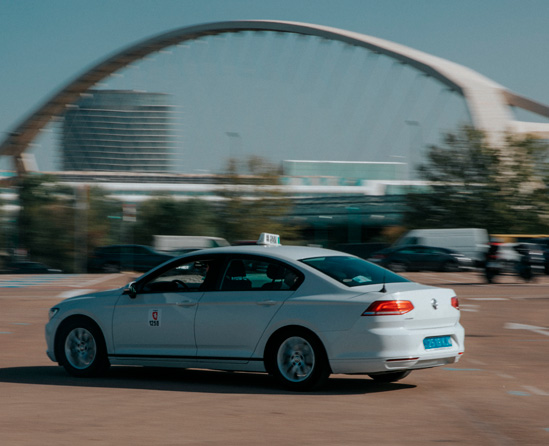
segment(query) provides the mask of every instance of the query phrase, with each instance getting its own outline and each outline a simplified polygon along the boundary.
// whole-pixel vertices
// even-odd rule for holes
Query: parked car
[[[408,245],[389,248],[377,252],[367,259],[371,261],[396,272],[429,270],[434,271],[455,271],[473,266],[473,261],[464,255],[455,251],[445,248],[420,245]]]
[[[174,259],[150,271],[123,288],[66,299],[50,309],[46,332],[48,358],[64,366],[69,375],[88,377],[103,373],[111,365],[121,365],[199,368],[271,373],[285,388],[300,391],[320,386],[332,374],[364,374],[379,382],[399,381],[414,370],[450,365],[458,361],[464,351],[464,330],[461,324],[458,298],[452,290],[418,284],[357,257],[341,252],[318,248],[280,245],[266,240],[267,245],[214,248],[194,252]]]
[[[410,231],[401,237],[393,246],[418,245],[437,247],[449,249],[462,254],[468,258],[472,259],[475,266],[479,266],[483,264],[485,254],[490,240],[487,230],[480,228],[445,228],[441,229],[415,229]]]
[[[96,248],[89,260],[88,266],[89,272],[104,272],[108,273],[119,272],[125,270],[132,271],[145,272],[168,260],[173,259],[173,255],[158,252],[148,246],[142,245],[113,245]]]
[[[49,266],[39,262],[27,261],[19,261],[17,262],[9,263],[6,268],[5,273],[10,274],[58,274],[62,273],[62,270],[53,268]]]

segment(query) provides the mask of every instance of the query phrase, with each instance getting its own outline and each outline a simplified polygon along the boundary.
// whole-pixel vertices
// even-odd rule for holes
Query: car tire
[[[107,262],[109,263],[105,263],[102,267],[102,271],[105,273],[119,273],[121,270],[120,264],[112,262]]]
[[[105,342],[101,331],[96,324],[91,321],[84,318],[77,318],[69,321],[60,327],[56,340],[56,356],[60,365],[64,367],[69,374],[78,377],[89,377],[101,375],[109,368],[110,364],[108,360]]]
[[[266,353],[266,368],[284,388],[294,391],[307,391],[321,386],[325,384],[330,374],[330,369],[325,350],[322,344],[315,335],[306,330],[297,328],[277,334],[271,341]]]
[[[404,272],[408,271],[408,268],[406,264],[402,262],[395,261],[393,262],[388,263],[387,268],[394,272]]]
[[[459,271],[459,264],[455,262],[450,261],[446,261],[441,265],[440,270],[442,272],[455,272]]]
[[[398,381],[408,376],[411,372],[409,369],[404,371],[388,372],[384,373],[374,374],[369,375],[373,380],[379,383],[390,383]]]

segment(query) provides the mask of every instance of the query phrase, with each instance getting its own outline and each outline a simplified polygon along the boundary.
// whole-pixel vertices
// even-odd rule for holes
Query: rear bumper
[[[464,328],[459,324],[452,327],[424,330],[388,329],[375,330],[356,336],[347,337],[345,352],[328,347],[341,345],[341,339],[337,336],[331,336],[327,343],[327,348],[330,365],[333,373],[348,374],[358,374],[381,373],[390,371],[422,369],[442,366],[457,363],[465,351],[464,340]],[[423,339],[435,336],[450,336],[452,347],[425,349]]]
[[[439,357],[405,358],[369,359],[330,360],[330,364],[334,374],[360,374],[379,373],[402,370],[413,370],[437,367],[453,364],[459,361],[461,354],[453,356],[448,356],[444,355]]]

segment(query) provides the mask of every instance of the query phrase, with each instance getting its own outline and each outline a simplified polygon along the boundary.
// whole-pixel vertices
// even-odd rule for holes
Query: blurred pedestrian
[[[493,283],[494,279],[501,271],[501,266],[498,260],[497,254],[498,250],[498,245],[494,243],[491,243],[485,257],[485,276],[488,283]]]

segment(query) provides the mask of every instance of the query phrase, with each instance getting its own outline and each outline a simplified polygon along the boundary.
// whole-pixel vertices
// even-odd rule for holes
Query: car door
[[[404,263],[410,270],[418,269],[422,269],[422,260],[421,251],[420,247],[411,245],[402,248],[396,253],[395,257],[395,261],[400,261]]]
[[[153,252],[143,246],[132,246],[129,250],[132,256],[127,259],[131,262],[134,270],[139,271],[147,271],[154,267],[158,265],[162,262],[161,258]]]
[[[259,340],[269,323],[281,306],[295,291],[296,286],[301,280],[301,274],[287,265],[259,257],[231,257],[225,264],[220,282],[216,291],[205,292],[197,309],[195,328],[198,357],[246,359],[252,355]]]
[[[436,248],[426,247],[421,247],[418,253],[418,258],[421,265],[421,269],[428,270],[437,270],[441,259],[441,254]]]
[[[193,258],[189,260],[183,259],[172,263],[162,270],[144,278],[135,285],[136,295],[121,295],[114,310],[113,321],[113,338],[116,355],[171,356],[185,356],[194,357],[196,353],[196,345],[194,331],[194,322],[198,303],[204,292],[204,287],[208,282],[210,266],[214,261],[210,259]]]

